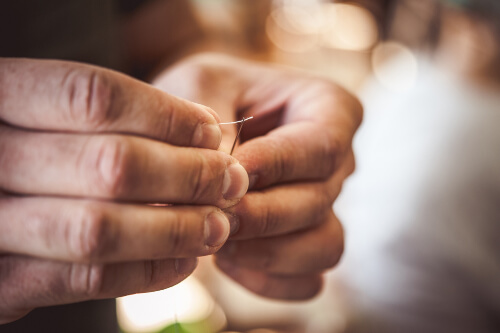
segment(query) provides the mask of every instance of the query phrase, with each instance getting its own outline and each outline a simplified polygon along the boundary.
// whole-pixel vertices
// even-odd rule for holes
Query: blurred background
[[[417,144],[389,126],[370,127],[385,115],[394,121],[396,112],[406,108],[417,114],[423,110],[430,113],[431,118],[441,110],[460,109],[462,99],[469,101],[468,107],[475,108],[475,90],[489,90],[487,109],[500,109],[500,104],[493,96],[499,96],[498,79],[498,1],[377,0],[341,1],[294,0],[191,0],[205,36],[204,50],[223,52],[250,59],[292,67],[332,79],[361,97],[366,109],[366,122],[359,137],[379,138],[380,146],[370,146],[363,142],[356,144],[360,162],[358,171],[347,185],[347,194],[340,197],[336,208],[345,225],[348,244],[345,257],[339,268],[327,274],[326,285],[321,295],[312,301],[303,303],[287,303],[267,300],[250,294],[221,274],[211,263],[211,258],[203,258],[195,275],[174,288],[157,293],[130,296],[118,300],[117,310],[123,332],[192,332],[249,331],[266,327],[279,332],[297,332],[331,333],[353,331],[351,324],[368,297],[381,293],[392,294],[396,292],[386,281],[396,281],[387,272],[412,280],[412,275],[398,267],[385,265],[387,257],[372,255],[389,243],[395,253],[401,250],[401,244],[395,243],[403,230],[411,230],[416,214],[404,194],[399,202],[394,200],[397,195],[376,203],[386,208],[367,207],[379,193],[370,192],[370,188],[387,186],[389,193],[402,193],[396,185],[408,183],[412,190],[417,188],[419,180],[428,181],[427,175],[413,168],[424,156],[432,160],[435,156],[406,154],[411,149],[426,151],[443,137],[439,133],[449,133],[451,127],[427,126],[412,129],[412,120],[402,121],[417,138],[427,137],[429,141]],[[408,165],[394,159],[394,170],[383,165],[373,171],[364,165],[377,165],[383,157],[390,161],[392,151],[409,160]],[[422,248],[434,246],[430,240],[414,239],[417,254]],[[475,268],[490,270],[485,279],[490,282],[497,268],[491,266]],[[396,217],[381,213],[391,209],[403,212]],[[452,79],[442,79],[441,70],[451,75]],[[436,274],[435,280],[448,279],[447,275]],[[440,305],[431,302],[426,309],[431,310]],[[425,256],[416,255],[417,263],[425,260]],[[498,304],[498,292],[491,302]],[[484,219],[490,223],[493,219],[488,215]],[[373,265],[373,260],[379,260],[380,266]],[[449,161],[441,154],[442,163]],[[387,151],[378,152],[382,145]]]

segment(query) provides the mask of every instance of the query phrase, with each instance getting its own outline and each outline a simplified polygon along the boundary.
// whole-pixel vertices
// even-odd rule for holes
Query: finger
[[[272,187],[261,191],[249,191],[238,204],[225,210],[231,221],[231,240],[238,240],[268,237],[286,234],[315,227],[321,223],[325,222],[331,212],[334,200],[342,185],[333,178],[328,182],[298,183]]]
[[[306,79],[302,75],[298,77],[283,78],[274,86],[282,87],[278,95],[264,85],[258,84],[248,90],[240,100],[241,106],[249,105],[244,115],[255,116],[254,121],[248,123],[244,135],[247,140],[234,154],[248,171],[251,178],[251,188],[262,188],[272,184],[294,180],[327,179],[341,164],[351,146],[352,139],[362,119],[362,106],[354,97],[336,85],[325,80],[315,79]],[[249,133],[258,133],[258,129],[267,124],[262,124],[261,117],[273,119],[279,116],[278,128],[260,137],[252,137]]]
[[[206,149],[182,148],[143,138],[115,135],[78,135],[29,132],[0,126],[0,188],[15,193],[77,196],[143,202],[214,204],[225,208],[237,202],[245,193],[248,187],[248,177],[246,172],[236,160],[225,153]]]
[[[220,248],[229,235],[229,221],[218,208],[207,206],[159,207],[128,205],[91,201],[50,198],[34,198],[20,198],[0,199],[0,253],[15,253],[64,261],[93,263],[203,256],[213,253]]]
[[[166,92],[170,92],[187,100],[195,102],[207,106],[216,111],[222,122],[232,122],[238,120],[236,99],[237,101],[241,88],[239,83],[235,81],[233,76],[231,80],[221,80],[221,77],[228,77],[224,71],[217,67],[205,66],[202,61],[196,61],[201,57],[192,57],[185,61],[171,67],[164,72],[153,82],[154,86]],[[222,132],[222,141],[220,147],[223,151],[229,153],[237,131],[237,125],[222,125],[220,128]]]
[[[282,126],[266,135],[246,142],[239,147],[233,154],[245,168],[249,175],[251,188],[263,188],[274,184],[297,181],[325,180],[331,176],[345,157],[351,144],[340,142],[334,129],[322,125],[309,122],[301,122]]]
[[[316,228],[288,235],[259,239],[226,242],[216,256],[224,260],[237,263],[239,266],[272,274],[289,275],[319,273],[337,264],[343,251],[343,234],[341,225],[332,212],[327,221]]]
[[[195,269],[197,262],[196,258],[176,259],[125,263],[105,265],[93,265],[65,263],[18,256],[2,256],[0,260],[0,324],[15,320],[23,316],[35,307],[39,307],[71,303],[94,299],[113,298],[135,293],[148,292],[164,289],[172,286],[182,281]]]
[[[320,292],[323,283],[321,275],[317,274],[294,276],[284,276],[272,275],[259,271],[249,269],[235,265],[230,262],[222,260],[216,260],[217,266],[225,273],[234,280],[247,289],[261,296],[275,299],[290,300],[304,300],[312,298]]]
[[[106,132],[125,133],[148,137],[176,145],[217,149],[221,139],[218,116],[210,109],[167,94],[147,84],[113,71],[93,66],[63,61],[31,60],[20,59],[0,59],[0,87],[2,102],[0,106],[0,120],[15,126],[31,129],[79,132]]]

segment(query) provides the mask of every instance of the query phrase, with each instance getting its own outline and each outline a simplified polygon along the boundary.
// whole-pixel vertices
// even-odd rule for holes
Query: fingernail
[[[230,227],[228,219],[223,213],[217,212],[212,212],[206,216],[205,221],[205,227],[204,231],[205,243],[208,246],[213,247],[221,245],[226,240],[229,235],[230,231]]]
[[[196,258],[178,258],[180,259],[176,259],[174,265],[175,265],[175,269],[178,274],[183,276],[188,275],[192,273],[196,267],[198,263],[198,259]]]
[[[248,175],[245,169],[238,163],[233,163],[226,169],[223,181],[222,191],[224,199],[228,200],[239,199],[244,196],[248,189],[249,182]]]
[[[194,132],[191,145],[195,147],[203,148],[216,149],[218,148],[222,139],[222,134],[219,125],[215,124],[208,124],[199,124],[198,125]]]
[[[249,178],[249,189],[252,189],[255,185],[258,179],[258,175],[254,174],[248,176]]]
[[[239,217],[236,215],[226,212],[225,213],[225,214],[229,221],[230,229],[229,236],[231,236],[235,234],[239,229],[240,225]]]

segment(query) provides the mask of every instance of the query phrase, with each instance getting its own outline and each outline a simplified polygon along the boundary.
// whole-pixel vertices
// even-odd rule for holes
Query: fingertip
[[[220,117],[212,108],[208,107],[205,106],[206,110],[207,111],[213,116],[217,124],[219,124],[221,122],[221,118]]]
[[[201,104],[193,103],[193,105],[203,114],[198,116],[198,123],[192,137],[191,142],[192,147],[212,149],[217,150],[219,147],[222,140],[222,132],[219,125],[220,119],[216,112],[210,108]]]
[[[208,214],[205,219],[205,226],[204,230],[205,244],[210,247],[217,247],[222,245],[227,239],[229,235],[230,231],[230,226],[229,221],[225,214],[221,212],[216,211]]]
[[[238,200],[242,198],[248,190],[249,184],[249,180],[248,175],[244,167],[238,162],[229,165],[225,171],[223,181],[222,188],[222,192],[224,199],[229,200]]]
[[[214,124],[218,124],[222,121],[221,120],[218,114],[211,108],[207,106],[198,103],[194,103],[198,106],[203,110],[208,113],[212,116],[214,120]]]
[[[212,149],[217,150],[219,147],[222,140],[222,134],[219,124],[214,124],[202,123],[198,124],[193,135],[193,137],[191,145],[194,147]]]

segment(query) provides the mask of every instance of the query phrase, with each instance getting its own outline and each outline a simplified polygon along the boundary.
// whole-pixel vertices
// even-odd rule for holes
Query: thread
[[[238,121],[222,123],[219,123],[219,125],[238,124],[239,124],[239,128],[236,136],[231,149],[230,154],[231,155],[232,155],[240,135],[242,129],[244,124],[247,120],[253,119],[255,117],[252,117],[254,116],[246,118],[244,116],[243,119]]]

